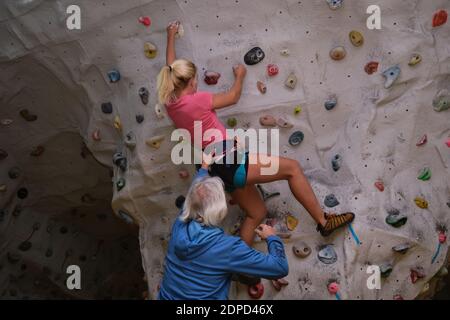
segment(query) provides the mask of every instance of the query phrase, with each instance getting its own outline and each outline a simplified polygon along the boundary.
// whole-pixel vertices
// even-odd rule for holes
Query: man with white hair
[[[267,225],[261,225],[255,231],[261,238],[267,242],[268,255],[249,247],[240,237],[226,235],[220,225],[227,214],[227,204],[222,179],[208,176],[208,166],[205,162],[195,177],[189,190],[180,215],[173,224],[171,237],[165,264],[164,276],[161,283],[158,299],[165,300],[223,300],[228,298],[228,293],[233,274],[242,274],[258,278],[277,279],[285,277],[288,273],[288,263],[286,258],[282,241],[275,233],[274,229]]]

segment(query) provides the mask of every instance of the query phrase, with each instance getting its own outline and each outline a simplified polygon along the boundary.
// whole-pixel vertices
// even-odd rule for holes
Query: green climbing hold
[[[416,53],[412,55],[408,64],[410,66],[414,66],[418,64],[422,61],[422,58],[420,54]]]
[[[230,118],[227,120],[227,124],[230,128],[234,128],[237,124],[237,119],[233,117],[234,118]]]
[[[121,178],[116,182],[117,191],[121,191],[125,186],[126,184],[125,179]]]
[[[404,225],[407,221],[407,217],[404,215],[400,214],[400,212],[396,209],[392,209],[394,210],[391,210],[385,220],[386,223],[396,228],[398,228]]]
[[[439,91],[433,100],[433,109],[437,112],[445,111],[446,110],[450,108],[450,94],[448,90],[444,89],[440,91]]]
[[[294,113],[295,115],[299,115],[302,111],[302,107],[299,105],[294,108]]]
[[[424,167],[420,172],[417,178],[420,180],[425,181],[429,180],[431,177],[431,169],[427,167]]]
[[[388,263],[380,266],[380,269],[381,277],[386,278],[390,275],[393,269],[393,266],[389,263]]]

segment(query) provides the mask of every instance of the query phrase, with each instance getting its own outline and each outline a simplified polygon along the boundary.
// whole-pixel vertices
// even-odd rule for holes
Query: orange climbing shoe
[[[353,213],[350,212],[337,215],[327,215],[325,212],[325,216],[327,220],[327,223],[323,226],[319,224],[316,230],[320,232],[322,236],[326,237],[339,228],[349,224],[353,221],[355,216]]]

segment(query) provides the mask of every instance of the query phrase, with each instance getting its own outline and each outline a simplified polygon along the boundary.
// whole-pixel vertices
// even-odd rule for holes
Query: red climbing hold
[[[181,179],[185,179],[189,178],[189,172],[186,170],[180,170],[179,172],[179,176]]]
[[[209,85],[213,85],[217,84],[220,77],[221,77],[220,73],[212,71],[208,71],[207,69],[204,74],[204,79],[205,83]]]
[[[269,64],[267,67],[267,71],[269,76],[274,76],[278,74],[279,73],[279,69],[277,65],[273,64]]]
[[[440,232],[439,235],[439,243],[442,244],[446,242],[446,236],[444,232]]]
[[[425,274],[422,268],[414,268],[416,269],[411,269],[410,272],[411,272],[410,275],[412,283],[414,284],[420,279],[425,277]]]
[[[384,190],[384,185],[382,181],[376,181],[375,184],[374,184],[377,189],[381,192],[385,191]]]
[[[339,287],[338,283],[334,282],[333,282],[329,284],[328,285],[328,290],[330,294],[335,294],[339,292]]]
[[[434,14],[433,21],[433,27],[437,27],[442,25],[446,23],[447,21],[448,15],[446,11],[444,10],[440,10]]]
[[[379,63],[374,61],[370,61],[372,62],[367,63],[364,69],[366,73],[370,75],[376,72],[377,72]]]
[[[427,136],[426,134],[423,136],[422,137],[417,143],[416,146],[421,146],[425,144],[426,144],[427,140]]]
[[[148,17],[140,17],[139,20],[139,22],[148,27],[151,25],[151,19]]]
[[[446,144],[449,148],[450,146],[450,138],[448,138],[446,142]]]
[[[249,296],[253,299],[260,299],[264,293],[264,287],[262,283],[261,282],[255,285],[249,286],[248,287],[248,292]]]

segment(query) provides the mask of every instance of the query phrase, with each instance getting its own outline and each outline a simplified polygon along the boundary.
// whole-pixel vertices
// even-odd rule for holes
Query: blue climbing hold
[[[399,66],[397,65],[395,66],[393,66],[384,71],[382,74],[385,78],[385,82],[384,87],[387,89],[391,87],[398,78],[400,74],[401,70]]]
[[[337,154],[333,157],[332,162],[332,169],[336,172],[340,169],[342,162],[342,157],[338,154]]]
[[[336,10],[342,7],[343,3],[344,0],[327,0],[328,5],[331,10]]]
[[[334,207],[340,204],[335,195],[334,194],[330,194],[326,196],[324,202],[325,206],[329,207],[330,208]]]
[[[112,69],[112,70],[108,72],[108,76],[110,80],[111,83],[115,83],[119,81],[121,78],[120,72],[116,69]]]
[[[304,135],[303,132],[299,131],[295,131],[289,138],[289,144],[292,146],[296,146],[300,144],[304,139]]]

